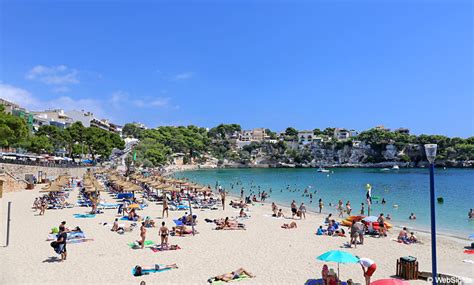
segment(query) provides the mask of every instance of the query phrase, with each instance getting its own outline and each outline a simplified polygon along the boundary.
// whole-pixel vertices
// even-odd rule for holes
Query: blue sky
[[[31,109],[50,107],[85,109],[119,123],[141,121],[149,126],[193,124],[208,127],[223,123],[240,123],[244,128],[265,127],[278,131],[292,125],[298,129],[341,127],[363,130],[382,124],[389,128],[407,127],[417,134],[423,133],[465,137],[474,135],[474,90],[473,1],[191,1],[39,1],[1,1],[1,44],[0,97],[16,101]]]

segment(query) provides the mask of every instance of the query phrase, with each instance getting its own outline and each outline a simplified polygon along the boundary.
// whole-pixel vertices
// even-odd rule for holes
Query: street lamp
[[[432,262],[432,283],[435,285],[437,282],[436,277],[437,279],[437,267],[436,244],[436,233],[435,200],[434,177],[434,163],[436,156],[437,148],[437,144],[424,144],[426,156],[430,164],[430,201],[431,223],[431,240]]]

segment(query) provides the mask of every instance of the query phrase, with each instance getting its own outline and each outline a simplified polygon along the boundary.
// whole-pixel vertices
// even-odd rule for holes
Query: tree
[[[0,106],[0,146],[5,147],[9,147],[14,146],[20,143],[27,138],[28,134],[28,127],[23,119],[4,112],[4,106]]]
[[[47,136],[43,135],[39,136],[35,135],[29,138],[29,145],[26,150],[33,152],[34,153],[42,154],[40,153],[52,153],[54,150],[53,146],[50,141],[50,140]]]
[[[122,129],[122,132],[123,136],[127,137],[140,138],[143,132],[144,131],[135,124],[131,123],[127,123],[127,125],[126,123]]]

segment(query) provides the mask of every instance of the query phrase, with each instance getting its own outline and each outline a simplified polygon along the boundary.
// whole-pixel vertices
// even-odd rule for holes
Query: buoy
[[[438,203],[443,203],[444,202],[444,198],[442,197],[438,197],[437,199]]]

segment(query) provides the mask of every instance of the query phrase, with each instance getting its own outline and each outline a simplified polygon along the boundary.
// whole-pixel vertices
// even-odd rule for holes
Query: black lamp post
[[[431,241],[432,263],[432,278],[433,276],[432,285],[437,283],[436,277],[437,279],[437,266],[436,243],[436,227],[435,204],[435,200],[434,177],[434,163],[436,156],[437,148],[437,144],[424,144],[426,156],[430,164],[430,202],[431,224]]]

